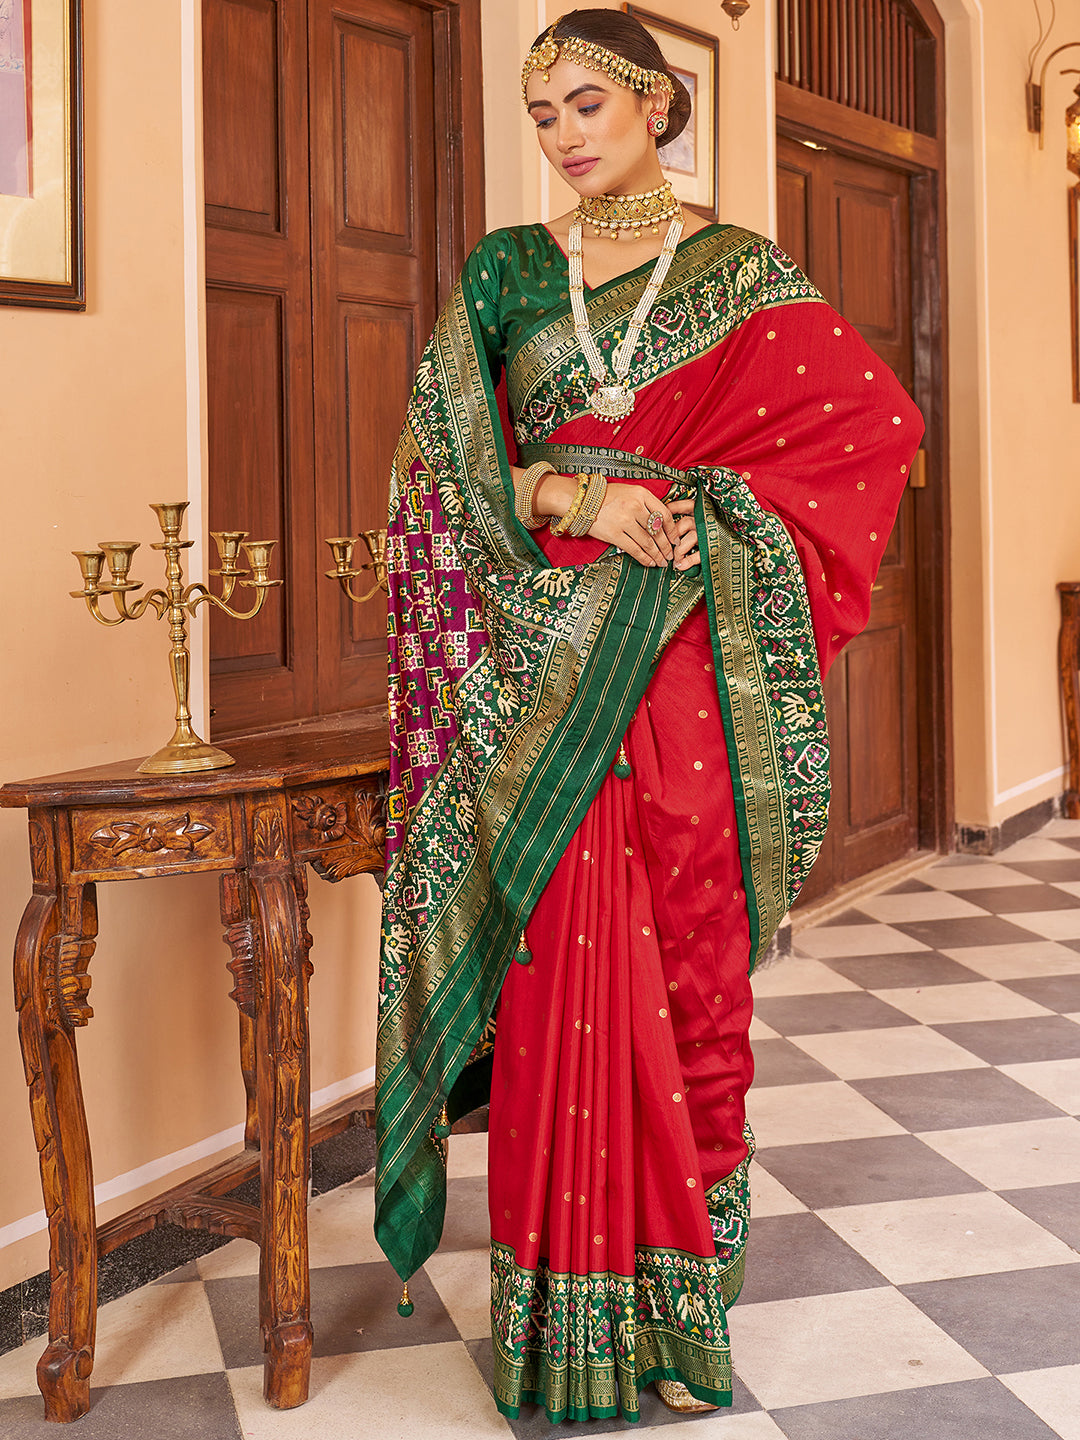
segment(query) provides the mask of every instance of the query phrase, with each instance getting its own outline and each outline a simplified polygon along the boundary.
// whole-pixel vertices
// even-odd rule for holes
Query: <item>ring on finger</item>
[[[661,532],[663,528],[665,516],[663,512],[658,510],[650,513],[647,519],[646,528],[651,536],[655,539]]]

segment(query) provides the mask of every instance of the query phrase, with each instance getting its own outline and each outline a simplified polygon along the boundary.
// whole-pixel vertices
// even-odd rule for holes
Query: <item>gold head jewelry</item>
[[[549,29],[541,42],[531,50],[525,61],[522,72],[522,96],[527,106],[527,82],[532,73],[539,71],[546,84],[550,78],[550,71],[559,58],[566,58],[588,69],[605,74],[618,84],[642,94],[651,94],[662,91],[673,97],[674,87],[670,76],[662,71],[645,69],[604,46],[575,36],[556,38],[554,32],[560,22],[556,21]]]

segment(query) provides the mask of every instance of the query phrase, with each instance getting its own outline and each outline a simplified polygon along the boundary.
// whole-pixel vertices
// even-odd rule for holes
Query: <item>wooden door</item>
[[[825,684],[833,748],[833,796],[827,841],[803,896],[809,900],[916,850],[919,834],[919,695],[917,569],[914,494],[907,489],[874,588],[869,625],[836,662]],[[791,253],[826,297],[859,331],[911,393],[915,387],[912,318],[910,177],[895,169],[781,135],[778,142],[779,243]]]
[[[480,0],[203,0],[210,528],[246,530],[281,542],[276,572],[286,583],[248,625],[215,615],[211,622],[212,734],[227,735],[385,701],[385,605],[380,597],[356,607],[323,574],[331,562],[324,538],[384,526],[390,465],[419,355],[443,298],[484,224]]]
[[[309,189],[308,69],[305,0],[204,0],[203,11],[209,481],[210,529],[246,529],[255,539],[278,539],[274,575],[285,580],[253,622],[241,622],[211,614],[211,679],[215,734],[260,728],[264,721],[313,713],[316,689],[314,632],[316,596],[312,367],[310,234],[306,199]]]
[[[416,366],[435,319],[437,292],[434,43],[431,12],[400,0],[310,0],[312,167],[312,227],[314,246],[315,468],[319,537],[354,534],[386,524],[387,480]],[[337,585],[323,581],[318,590],[318,703],[322,713],[385,700],[385,605],[381,593],[361,606],[347,601]]]

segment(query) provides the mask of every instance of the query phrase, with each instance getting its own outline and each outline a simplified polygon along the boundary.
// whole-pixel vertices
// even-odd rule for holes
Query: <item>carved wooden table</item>
[[[308,951],[306,865],[332,880],[382,869],[387,735],[385,711],[291,732],[230,742],[236,766],[177,778],[139,775],[133,761],[6,785],[0,791],[0,806],[28,808],[33,887],[15,945],[15,991],[22,1048],[49,1226],[51,1286],[49,1341],[36,1370],[48,1420],[66,1422],[86,1414],[95,1343],[97,1258],[124,1240],[163,1221],[251,1239],[260,1245],[260,1315],[265,1351],[264,1395],[277,1408],[292,1408],[307,1399],[311,1349],[307,1236],[309,1130]],[[246,1140],[250,1154],[97,1231],[94,1209],[91,1156],[74,1037],[94,1014],[87,1001],[97,931],[96,882],[220,871],[220,900],[240,1016],[241,1063],[247,1095]],[[262,1201],[258,1207],[221,1197],[258,1168]],[[338,1130],[351,1119],[347,1104],[331,1119]]]

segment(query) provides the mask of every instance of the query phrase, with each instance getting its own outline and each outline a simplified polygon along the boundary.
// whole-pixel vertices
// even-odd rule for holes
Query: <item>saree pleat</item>
[[[747,1033],[752,1009],[748,975],[749,929],[733,836],[734,806],[707,631],[699,610],[669,644],[626,736],[631,778],[608,774],[533,912],[527,932],[532,961],[511,969],[501,994],[491,1096],[489,1186],[493,1247],[493,1312],[497,1402],[511,1416],[524,1401],[544,1402],[551,1419],[638,1414],[638,1389],[659,1375],[683,1380],[713,1404],[731,1403],[725,1310],[739,1289],[746,1228],[740,1175],[709,1213],[709,1191],[746,1164],[745,1093],[753,1072]],[[693,799],[686,780],[707,780]]]

